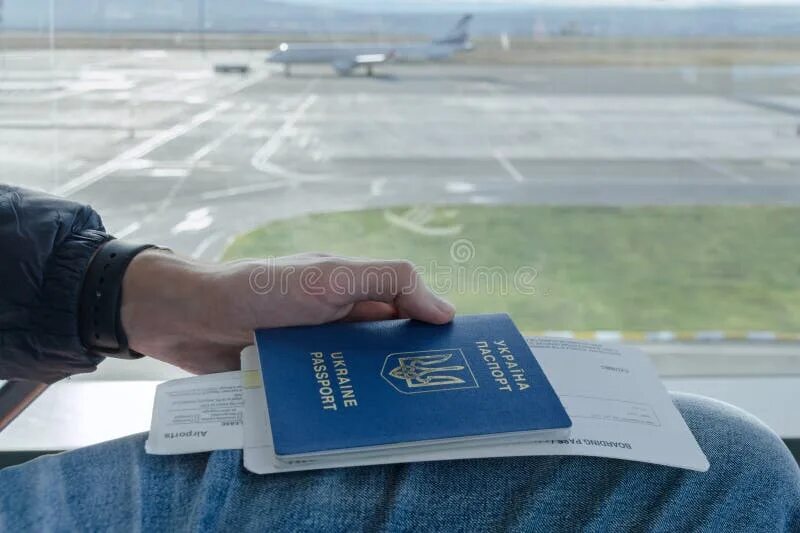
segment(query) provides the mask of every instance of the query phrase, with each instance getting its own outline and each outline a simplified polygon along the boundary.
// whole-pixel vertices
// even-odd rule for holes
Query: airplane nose
[[[266,62],[279,62],[282,58],[284,54],[288,49],[288,43],[281,43],[278,47],[270,51],[267,55],[265,59]]]

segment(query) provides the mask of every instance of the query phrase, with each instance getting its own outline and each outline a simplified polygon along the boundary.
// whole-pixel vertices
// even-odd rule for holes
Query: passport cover
[[[569,428],[571,421],[520,332],[507,314],[459,315],[448,325],[434,325],[406,319],[373,322],[345,323],[257,330],[256,334],[275,452],[279,457],[320,452],[349,451],[356,448],[532,431]]]

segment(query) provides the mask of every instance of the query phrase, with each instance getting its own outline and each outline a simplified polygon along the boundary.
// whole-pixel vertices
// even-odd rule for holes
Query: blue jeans
[[[566,531],[800,531],[800,470],[781,440],[757,419],[729,405],[696,396],[674,394],[674,400],[712,464],[707,474],[610,459],[570,457],[541,457],[423,463],[256,476],[243,471],[239,450],[179,456],[147,456],[143,449],[143,434],[36,460],[0,471],[0,531],[54,530],[239,531]]]

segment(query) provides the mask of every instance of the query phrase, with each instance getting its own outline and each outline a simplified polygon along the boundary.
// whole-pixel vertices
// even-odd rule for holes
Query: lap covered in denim
[[[574,457],[542,457],[469,460],[354,468],[260,476],[243,471],[240,450],[178,456],[147,456],[143,448],[145,435],[138,435],[54,456],[43,457],[23,465],[0,470],[0,530],[217,530],[254,529],[278,531],[466,531],[493,530],[546,531],[672,530],[679,531],[800,531],[800,470],[781,440],[757,419],[729,405],[696,396],[674,394],[674,400],[712,464],[707,473],[609,459]]]

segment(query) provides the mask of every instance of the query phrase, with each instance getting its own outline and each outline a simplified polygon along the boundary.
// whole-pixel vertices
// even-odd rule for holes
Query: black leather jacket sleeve
[[[109,238],[97,213],[90,207],[35,191],[0,185],[0,379],[21,379],[51,383],[72,374],[93,371],[102,358],[88,352],[80,342],[78,318],[80,293],[85,272],[97,248]]]

